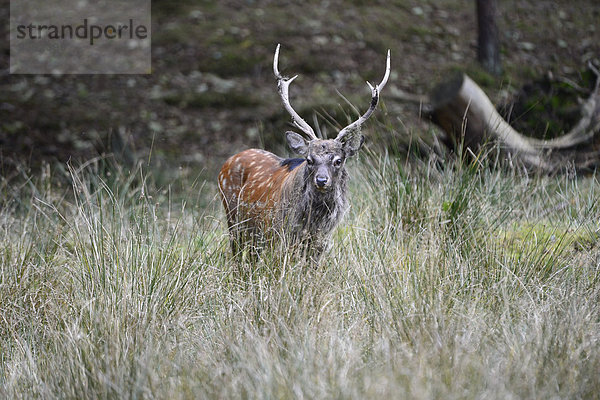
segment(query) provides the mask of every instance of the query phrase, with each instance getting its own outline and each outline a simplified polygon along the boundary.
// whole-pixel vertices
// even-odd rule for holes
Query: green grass
[[[1,182],[0,241],[0,398],[384,398],[593,398],[600,390],[600,288],[599,215],[600,184],[595,177],[534,177],[512,170],[458,164],[441,170],[421,161],[410,164],[392,158],[363,155],[361,162],[351,162],[352,210],[334,234],[335,245],[316,270],[297,263],[282,254],[266,254],[258,263],[239,265],[231,259],[224,222],[214,183],[189,180],[168,186],[159,184],[142,168],[129,173],[94,163],[66,171],[45,169],[43,175]]]

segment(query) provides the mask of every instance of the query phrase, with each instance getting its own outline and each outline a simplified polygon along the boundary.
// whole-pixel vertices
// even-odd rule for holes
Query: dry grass
[[[600,392],[600,319],[599,184],[596,178],[530,177],[511,170],[456,165],[443,171],[421,163],[410,168],[390,157],[365,157],[351,166],[353,209],[335,234],[335,246],[318,270],[310,270],[279,254],[266,254],[257,264],[241,266],[254,272],[242,281],[238,266],[230,258],[222,214],[211,182],[174,193],[168,187],[158,188],[141,170],[128,175],[116,168],[102,169],[95,164],[65,173],[71,183],[60,185],[61,172],[35,177],[24,185],[4,181],[0,231],[0,398],[382,398],[592,398]]]

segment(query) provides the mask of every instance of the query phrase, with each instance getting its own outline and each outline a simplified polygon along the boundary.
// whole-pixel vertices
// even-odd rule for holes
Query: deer
[[[290,78],[280,75],[278,64],[280,45],[276,46],[273,62],[273,71],[277,81],[278,92],[284,107],[291,116],[293,125],[305,135],[290,131],[285,132],[287,143],[291,150],[302,158],[283,158],[262,149],[248,149],[231,156],[223,165],[218,176],[218,186],[226,216],[232,252],[238,255],[250,245],[250,250],[260,252],[260,242],[279,239],[286,241],[285,247],[300,249],[303,255],[317,263],[329,245],[331,233],[349,209],[347,190],[349,176],[345,167],[346,160],[356,155],[364,143],[361,127],[375,111],[379,102],[380,92],[387,83],[390,73],[390,51],[388,50],[384,77],[378,85],[373,86],[367,82],[371,92],[371,100],[368,110],[356,120],[340,130],[334,139],[319,139],[311,126],[294,110],[289,99],[289,86],[299,75]]]

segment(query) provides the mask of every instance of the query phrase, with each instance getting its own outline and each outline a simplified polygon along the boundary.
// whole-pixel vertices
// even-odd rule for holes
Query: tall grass
[[[352,166],[352,211],[333,236],[335,245],[316,270],[280,254],[266,254],[256,263],[241,265],[230,256],[225,226],[213,182],[182,184],[176,193],[153,182],[142,169],[127,174],[117,168],[104,169],[95,164],[34,177],[24,185],[4,181],[0,229],[0,398],[379,398],[383,396],[418,398],[591,398],[600,393],[600,255],[598,243],[600,185],[596,178],[536,177],[509,170],[461,164],[441,169],[422,162],[410,166],[390,156],[370,156]]]

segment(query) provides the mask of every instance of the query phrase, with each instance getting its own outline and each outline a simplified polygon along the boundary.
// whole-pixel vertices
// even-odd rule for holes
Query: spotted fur
[[[250,149],[234,155],[225,162],[218,177],[219,188],[226,213],[231,237],[233,251],[238,252],[244,247],[249,246],[256,247],[265,240],[271,241],[275,238],[284,238],[291,247],[302,243],[302,251],[309,249],[313,258],[318,258],[328,244],[330,234],[340,221],[348,209],[347,190],[348,175],[345,169],[346,151],[342,143],[335,140],[315,140],[308,145],[307,157],[293,162],[288,162],[273,154],[264,150]],[[328,179],[325,184],[317,182],[317,177]]]

